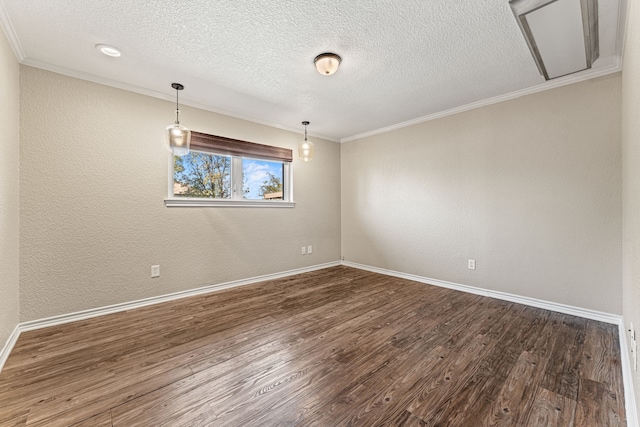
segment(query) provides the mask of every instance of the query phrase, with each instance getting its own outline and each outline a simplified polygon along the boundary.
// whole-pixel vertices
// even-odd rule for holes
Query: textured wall
[[[0,30],[0,187],[0,350],[4,345],[7,339],[19,321],[19,272],[18,268],[19,248],[19,140],[20,135],[19,108],[19,67],[18,62],[5,37],[4,33]]]
[[[640,3],[632,1],[630,7],[622,77],[622,86],[623,90],[622,101],[623,206],[623,311],[626,327],[633,321],[636,331],[640,332]],[[634,378],[635,392],[638,408],[640,408],[640,375],[637,371]]]
[[[612,313],[621,314],[621,220],[620,75],[616,74],[486,107],[342,145],[342,250],[346,260],[408,273]],[[477,260],[477,270],[467,270],[467,259]]]
[[[162,200],[166,197],[169,154],[164,145],[164,128],[174,120],[175,104],[24,66],[21,70],[21,240],[20,255],[21,291],[21,320],[25,321],[224,282],[340,260],[340,148],[337,144],[316,139],[316,158],[306,165],[294,159],[294,209],[219,208],[166,208]],[[296,147],[301,135],[183,106],[180,120],[193,130],[291,148]],[[152,264],[160,264],[161,278],[149,278]],[[300,256],[301,245],[314,245],[313,255]]]

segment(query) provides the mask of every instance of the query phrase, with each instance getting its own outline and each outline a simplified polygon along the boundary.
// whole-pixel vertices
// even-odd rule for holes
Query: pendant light
[[[171,83],[172,88],[176,89],[176,120],[174,124],[170,125],[166,128],[168,141],[170,150],[175,156],[183,156],[189,153],[189,148],[191,135],[191,131],[184,126],[180,125],[179,120],[178,93],[185,88],[183,85],[178,83]]]
[[[314,144],[310,141],[308,141],[307,136],[307,126],[311,123],[307,121],[302,122],[305,128],[304,135],[304,140],[299,144],[298,149],[299,158],[306,162],[312,160],[314,152]]]

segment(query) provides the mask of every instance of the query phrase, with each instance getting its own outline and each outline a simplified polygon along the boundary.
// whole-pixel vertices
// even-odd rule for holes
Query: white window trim
[[[167,186],[168,197],[164,199],[165,207],[226,207],[259,208],[294,208],[292,175],[293,173],[292,162],[283,162],[284,167],[283,174],[283,185],[285,189],[285,200],[250,200],[242,198],[242,157],[231,156],[232,161],[231,168],[232,180],[234,184],[232,191],[232,198],[228,199],[198,198],[173,197],[174,183],[174,173],[173,154],[169,152],[168,171],[168,188]]]
[[[166,207],[231,207],[254,208],[295,208],[295,202],[275,201],[247,200],[232,200],[228,199],[224,200],[208,199],[204,198],[167,198],[164,200]]]

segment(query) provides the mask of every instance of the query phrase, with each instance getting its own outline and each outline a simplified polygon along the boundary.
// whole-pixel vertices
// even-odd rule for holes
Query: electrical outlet
[[[301,249],[301,253],[302,255],[306,255],[307,253],[307,249],[304,245]]]
[[[160,275],[160,266],[158,265],[155,265],[151,266],[151,277],[154,278],[159,277]]]
[[[471,259],[469,259],[468,262],[468,269],[473,270],[477,269],[476,268],[476,261]]]
[[[307,252],[308,254],[312,254],[313,253],[313,249],[311,245],[310,244],[307,248]]]

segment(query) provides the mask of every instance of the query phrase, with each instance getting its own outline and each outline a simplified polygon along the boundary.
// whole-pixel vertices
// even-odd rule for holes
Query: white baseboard
[[[61,315],[19,323],[0,352],[0,373],[19,336],[23,332],[77,321],[138,308],[146,306],[179,299],[213,292],[221,290],[290,276],[336,266],[341,265],[341,261],[336,261],[278,273],[263,275],[250,278],[217,284],[198,288],[144,299],[97,308]]]
[[[28,331],[90,318],[119,312],[139,308],[146,306],[179,299],[208,293],[231,288],[285,277],[340,265],[340,261],[332,262],[283,272],[264,275],[228,282],[198,288],[144,299],[76,312],[47,318],[24,322],[19,325],[21,332]]]
[[[629,348],[627,340],[628,335],[624,324],[624,320],[620,319],[618,326],[619,330],[619,334],[621,357],[621,363],[625,396],[625,404],[627,420],[627,427],[640,427],[640,425],[636,403],[634,386],[633,381],[633,375],[632,362],[629,356]]]
[[[1,372],[14,346],[17,341],[20,334],[20,326],[18,323],[0,351],[0,372]]]
[[[622,316],[552,302],[495,291],[424,277],[346,261],[342,261],[342,265],[386,275],[410,280],[469,293],[490,297],[566,314],[617,325],[619,332],[622,371],[625,400],[625,406],[627,421],[627,427],[639,427],[638,415],[633,384],[631,362],[629,357],[625,327]]]
[[[397,277],[432,285],[459,291],[498,299],[566,314],[617,325],[620,323],[621,316],[617,315],[543,300],[497,291],[490,290],[436,279],[419,276],[351,262],[347,261],[342,261],[342,265],[378,273],[390,276]]]

